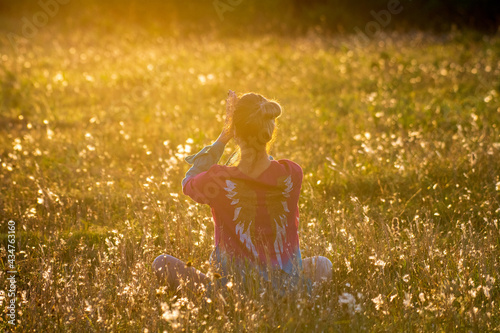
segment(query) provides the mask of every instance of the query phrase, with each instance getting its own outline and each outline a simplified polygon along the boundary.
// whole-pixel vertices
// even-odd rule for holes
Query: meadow
[[[222,332],[347,332],[500,332],[500,80],[500,36],[457,31],[444,34],[390,32],[363,42],[353,34],[331,35],[312,32],[293,36],[269,33],[230,38],[213,34],[167,35],[129,28],[84,28],[64,31],[53,24],[42,28],[34,38],[20,40],[15,49],[3,33],[0,37],[0,197],[1,249],[0,295],[2,332],[164,332],[199,331]],[[333,262],[333,279],[317,287],[313,293],[283,298],[267,293],[240,294],[236,289],[209,299],[183,290],[174,294],[159,286],[149,264],[160,253],[169,253],[205,271],[213,245],[213,227],[209,207],[198,205],[182,194],[181,181],[189,166],[182,159],[213,141],[221,130],[228,88],[240,93],[254,91],[279,101],[285,110],[279,121],[278,136],[271,153],[276,158],[291,158],[303,167],[305,176],[302,187],[300,239],[303,256],[324,255]],[[7,221],[15,220],[17,280],[17,325],[11,326],[7,318]],[[223,162],[235,147],[228,145]]]

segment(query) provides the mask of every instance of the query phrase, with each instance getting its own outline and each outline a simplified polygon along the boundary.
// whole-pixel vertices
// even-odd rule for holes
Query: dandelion
[[[386,264],[387,263],[380,259],[377,259],[374,264],[375,266],[379,266],[383,268],[385,267]]]
[[[372,102],[376,99],[374,98],[377,97],[377,92],[373,92],[371,93],[367,96],[367,100],[368,102]]]
[[[355,299],[353,295],[348,293],[344,293],[340,296],[339,297],[339,304],[351,304],[355,303]]]
[[[338,302],[340,306],[345,305],[347,306],[348,312],[352,315],[355,313],[361,312],[361,305],[356,303],[356,301],[355,297],[351,294],[347,293],[343,293],[343,294],[339,296],[339,298]]]
[[[352,273],[353,269],[351,265],[350,261],[347,260],[347,258],[344,258],[345,264],[349,274],[351,271]]]
[[[177,319],[178,318],[180,314],[179,310],[175,309],[173,310],[166,310],[162,315],[162,319],[166,320],[167,321],[173,321]]]
[[[410,293],[405,293],[405,297],[403,301],[403,305],[407,308],[410,307],[412,307],[411,302],[412,294]]]
[[[54,83],[61,82],[64,80],[63,74],[60,72],[59,72],[53,77],[53,81],[56,82]]]
[[[28,209],[25,212],[25,214],[27,218],[31,218],[35,217],[37,213],[36,208],[33,207]]]
[[[448,300],[448,304],[451,305],[456,298],[453,294],[450,294],[450,296]]]
[[[328,243],[328,246],[326,250],[328,253],[332,253],[333,251],[333,247],[332,243]]]
[[[167,287],[165,286],[161,286],[157,289],[156,290],[156,295],[163,295],[167,293]],[[161,304],[165,304],[167,303],[163,303]]]
[[[51,268],[49,268],[49,269],[45,271],[42,273],[42,277],[46,280],[49,280],[51,271]]]
[[[18,138],[17,137],[14,141],[14,143],[13,150],[16,151],[22,151],[22,149],[21,140]]]
[[[178,145],[177,148],[177,152],[175,155],[177,158],[181,160],[188,156],[191,152],[191,146],[188,144],[184,145]]]
[[[483,294],[484,292],[485,297],[489,299],[491,297],[490,293],[490,289],[492,289],[486,286],[482,286]]]
[[[381,294],[380,293],[377,297],[372,299],[372,301],[375,305],[376,310],[380,310],[381,307],[384,303],[383,299]]]
[[[88,312],[92,312],[93,308],[86,299],[85,301],[86,306],[85,311]]]

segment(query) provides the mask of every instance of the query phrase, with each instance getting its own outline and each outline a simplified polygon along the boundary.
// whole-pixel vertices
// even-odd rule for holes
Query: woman
[[[275,161],[267,154],[275,132],[275,121],[281,114],[281,107],[275,101],[270,101],[258,94],[249,93],[237,98],[235,92],[229,91],[229,96],[226,102],[226,118],[224,128],[215,143],[202,149],[199,153],[186,158],[187,162],[193,165],[182,182],[183,192],[197,202],[211,205],[215,227],[215,248],[211,257],[211,263],[222,277],[235,273],[241,275],[242,279],[254,272],[277,288],[287,288],[297,284],[303,275],[312,282],[319,282],[332,277],[332,263],[326,257],[301,258],[298,233],[299,217],[298,203],[303,175],[301,167],[292,161],[284,159]],[[206,275],[178,259],[168,255],[160,255],[153,263],[153,269],[160,280],[174,290],[179,286],[181,281],[196,285],[207,285],[211,279]],[[240,159],[236,166],[217,165],[225,146],[233,137],[240,149]]]

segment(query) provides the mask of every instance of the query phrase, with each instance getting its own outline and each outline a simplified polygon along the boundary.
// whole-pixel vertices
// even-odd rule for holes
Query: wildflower
[[[384,303],[383,299],[381,294],[380,293],[377,297],[372,299],[372,302],[375,304],[376,310],[380,310],[381,307]]]
[[[384,260],[379,259],[378,258],[374,264],[375,266],[379,266],[383,268],[385,267],[386,263],[387,262],[382,261]]]
[[[405,307],[406,308],[412,307],[411,302],[411,293],[405,293],[405,299],[403,300],[403,304]]]
[[[488,298],[489,300],[490,296],[490,288],[486,286],[483,286],[482,288],[483,292],[487,299]]]
[[[179,316],[179,310],[175,309],[173,310],[166,310],[162,315],[162,319],[163,319],[167,321],[171,321],[176,320]]]
[[[355,297],[351,294],[347,293],[343,293],[339,298],[338,302],[341,306],[345,304],[347,307],[348,311],[352,316],[355,312],[356,313],[361,311],[361,305],[356,303],[356,301]]]

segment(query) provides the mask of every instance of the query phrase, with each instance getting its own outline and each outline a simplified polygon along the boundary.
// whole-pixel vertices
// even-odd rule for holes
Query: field
[[[0,193],[1,252],[0,295],[2,331],[27,332],[93,332],[116,331],[143,332],[182,331],[335,332],[339,331],[408,332],[500,332],[500,36],[457,31],[445,34],[391,32],[365,41],[352,34],[330,35],[314,32],[292,36],[268,33],[231,38],[210,34],[164,36],[147,30],[108,28],[58,29],[57,23],[47,25],[32,38],[18,40],[14,48],[7,37],[9,23],[3,23],[0,39]],[[280,298],[268,293],[243,295],[235,291],[211,299],[181,291],[174,295],[158,285],[149,265],[154,257],[166,252],[205,270],[213,244],[213,229],[209,207],[198,205],[182,194],[181,181],[189,166],[182,159],[213,141],[221,130],[228,88],[240,93],[253,91],[278,100],[284,108],[272,156],[294,160],[303,167],[305,175],[300,201],[302,256],[324,255],[334,263],[333,279],[315,289],[311,296]],[[8,223],[15,221],[15,262],[17,270],[16,326],[8,324]],[[223,160],[235,149],[231,143]]]

